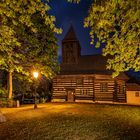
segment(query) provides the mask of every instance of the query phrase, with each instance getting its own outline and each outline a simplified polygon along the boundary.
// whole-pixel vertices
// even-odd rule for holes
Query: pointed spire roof
[[[76,36],[75,31],[72,25],[71,25],[68,31],[63,40],[64,41],[77,41],[78,40]]]

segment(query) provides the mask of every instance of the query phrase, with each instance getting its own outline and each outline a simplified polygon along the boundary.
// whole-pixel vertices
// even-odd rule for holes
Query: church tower
[[[62,64],[77,64],[80,56],[81,50],[80,45],[75,33],[73,26],[71,26],[66,35],[62,41]]]

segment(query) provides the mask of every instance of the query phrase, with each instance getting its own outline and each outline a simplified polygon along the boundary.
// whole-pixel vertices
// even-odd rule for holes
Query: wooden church
[[[70,102],[83,101],[83,102],[88,101],[103,101],[122,102],[126,102],[126,94],[125,85],[127,79],[128,81],[128,77],[123,73],[121,74],[117,77],[113,79],[111,75],[112,73],[111,71],[107,70],[106,69],[107,58],[102,56],[103,55],[81,55],[81,49],[80,44],[78,40],[74,31],[72,25],[66,35],[62,41],[62,62],[60,68],[60,72],[53,80],[53,101],[66,101]]]

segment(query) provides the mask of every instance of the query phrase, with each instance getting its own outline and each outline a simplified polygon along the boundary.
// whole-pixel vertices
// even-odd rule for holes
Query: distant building
[[[127,93],[126,91],[127,95],[127,103],[130,104],[135,104],[140,105],[140,85],[139,85],[135,83],[127,83],[126,86]]]
[[[62,60],[60,73],[53,79],[53,100],[56,101],[66,101],[70,102],[79,101],[85,102],[83,101],[105,101],[122,102],[126,102],[126,82],[129,78],[123,73],[121,74],[117,77],[113,79],[111,75],[112,73],[111,71],[107,70],[106,69],[107,57],[103,57],[102,55],[86,55],[82,56],[81,53],[81,49],[80,44],[78,40],[74,31],[73,27],[71,26],[68,32],[64,38],[62,42]]]

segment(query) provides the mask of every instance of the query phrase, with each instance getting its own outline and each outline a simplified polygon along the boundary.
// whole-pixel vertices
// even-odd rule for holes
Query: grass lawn
[[[73,103],[75,104],[65,103],[48,103],[46,104],[42,104],[38,105],[38,109],[34,110],[33,105],[29,105],[18,108],[2,108],[2,113],[7,117],[7,123],[0,123],[0,140],[140,140],[140,107],[133,106],[117,105],[93,104],[80,104]]]

